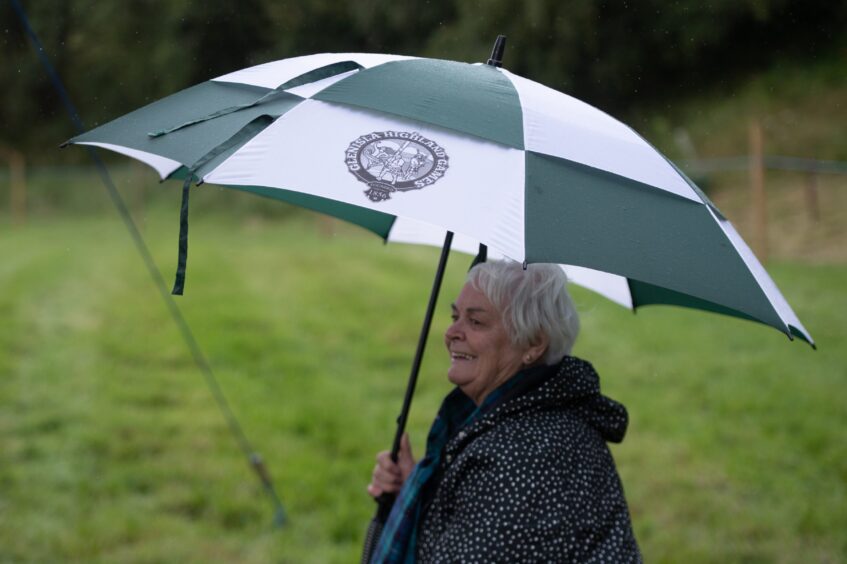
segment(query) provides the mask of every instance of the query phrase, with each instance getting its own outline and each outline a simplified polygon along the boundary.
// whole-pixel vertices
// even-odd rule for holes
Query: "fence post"
[[[8,147],[0,146],[0,156],[5,156],[9,167],[10,189],[10,207],[11,221],[12,225],[24,225],[26,218],[27,196],[25,165],[25,159],[23,153]]]
[[[320,234],[324,237],[332,237],[334,233],[335,224],[333,218],[327,215],[323,214],[317,214],[316,220],[318,224]]]
[[[815,221],[819,221],[820,215],[818,200],[817,179],[817,172],[814,170],[809,170],[807,174],[805,189],[805,197],[807,209],[810,218]]]
[[[749,131],[750,156],[749,161],[749,171],[751,184],[753,235],[754,252],[762,263],[766,262],[768,257],[767,224],[767,198],[764,183],[764,170],[763,139],[761,123],[755,118],[750,124]]]

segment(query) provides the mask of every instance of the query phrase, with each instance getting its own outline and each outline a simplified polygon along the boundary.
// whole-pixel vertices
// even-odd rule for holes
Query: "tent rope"
[[[94,148],[86,145],[85,147],[94,164],[116,210],[122,219],[148,271],[191,354],[196,365],[204,377],[206,383],[228,425],[230,431],[258,477],[271,500],[275,509],[274,526],[281,526],[285,521],[285,511],[261,456],[255,451],[234,414],[204,354],[200,348],[187,321],[169,291],[137,226],[131,216],[124,200],[116,188],[105,165]],[[10,0],[12,5],[33,45],[40,60],[51,80],[65,107],[70,118],[79,134],[84,132],[83,123],[62,82],[51,63],[40,40],[30,24],[28,17],[18,0]]]

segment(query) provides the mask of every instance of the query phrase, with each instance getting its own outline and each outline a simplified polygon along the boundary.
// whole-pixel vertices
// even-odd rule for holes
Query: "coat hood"
[[[589,362],[570,356],[565,356],[558,365],[535,367],[524,372],[520,381],[504,403],[502,415],[512,415],[525,410],[567,409],[597,431],[608,442],[618,443],[623,440],[628,426],[628,413],[623,405],[601,394],[598,374]]]

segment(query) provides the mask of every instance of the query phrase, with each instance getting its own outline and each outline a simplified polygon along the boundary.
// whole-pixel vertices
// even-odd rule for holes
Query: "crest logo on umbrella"
[[[349,171],[369,186],[365,193],[372,202],[379,202],[389,199],[392,193],[421,189],[431,185],[444,175],[448,167],[449,159],[444,149],[435,142],[422,136],[416,132],[384,131],[363,135],[351,142],[345,153],[345,161]]]

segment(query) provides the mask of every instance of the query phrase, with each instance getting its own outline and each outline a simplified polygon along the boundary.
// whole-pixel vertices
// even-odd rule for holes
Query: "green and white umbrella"
[[[380,54],[336,53],[289,58],[234,72],[184,90],[77,137],[68,143],[95,145],[133,157],[154,167],[162,178],[184,178],[179,267],[175,292],[180,293],[184,273],[189,182],[216,184],[296,204],[353,222],[391,241],[444,245],[391,451],[396,459],[450,245],[467,252],[484,251],[525,263],[546,262],[562,264],[572,280],[632,309],[649,304],[670,304],[717,312],[764,323],[813,345],[813,341],[758,260],[720,211],[681,171],[629,127],[584,102],[499,68],[504,43],[499,39],[488,65]],[[368,532],[363,561],[367,560],[393,502],[385,495]]]
[[[560,262],[577,282],[632,308],[650,304],[671,304],[718,312],[763,323],[813,344],[812,339],[755,256],[715,205],[675,166],[629,127],[584,102],[495,66],[382,54],[332,53],[289,58],[241,70],[186,89],[72,139],[69,143],[94,145],[122,153],[149,164],[164,178],[186,178],[242,190],[304,206],[356,223],[389,240],[440,244],[445,230],[456,234],[456,247],[471,251],[479,242],[518,262]]]

